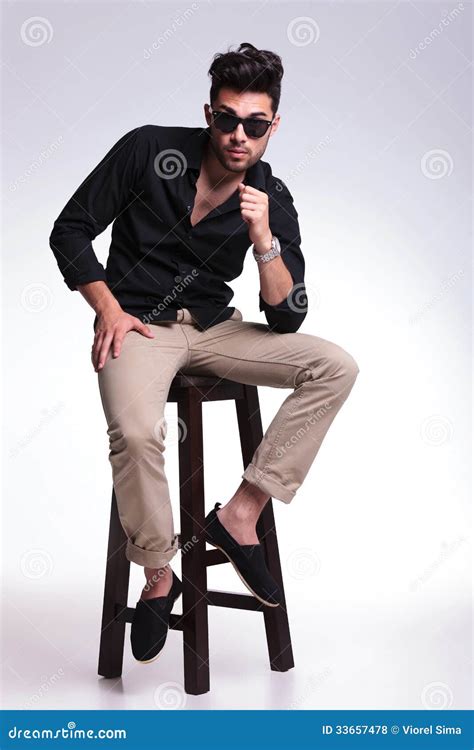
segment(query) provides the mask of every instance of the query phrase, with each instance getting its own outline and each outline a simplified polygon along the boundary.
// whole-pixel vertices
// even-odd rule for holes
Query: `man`
[[[305,477],[334,418],[354,384],[359,369],[353,357],[338,345],[313,335],[297,332],[306,316],[307,305],[298,218],[290,191],[261,158],[280,123],[278,109],[283,69],[279,55],[243,43],[236,52],[216,54],[209,71],[212,81],[209,104],[203,106],[207,128],[146,125],[126,132],[71,197],[55,223],[49,241],[68,288],[78,289],[95,311],[92,362],[96,371],[110,439],[110,459],[120,519],[128,538],[126,558],[144,567],[146,582],[137,605],[131,632],[132,651],[137,661],[150,662],[160,653],[166,640],[170,613],[182,585],[169,563],[178,550],[164,465],[166,426],[164,411],[170,384],[178,370],[194,374],[208,374],[251,384],[292,389],[265,433],[233,496],[223,507],[219,501],[205,519],[205,540],[223,550],[250,591],[266,606],[279,606],[281,592],[267,569],[256,531],[257,519],[270,496],[289,504]],[[243,321],[240,310],[228,305],[234,293],[226,283],[239,276],[250,244],[259,274],[259,309],[264,312],[268,324]],[[113,221],[112,241],[106,269],[98,262],[90,242]]]

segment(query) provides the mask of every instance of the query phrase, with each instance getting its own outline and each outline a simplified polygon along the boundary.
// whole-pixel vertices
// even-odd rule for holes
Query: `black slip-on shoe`
[[[262,544],[240,545],[225,528],[219,519],[216,512],[222,503],[217,502],[213,510],[206,516],[203,534],[204,539],[225,554],[241,579],[254,596],[267,606],[279,606],[282,601],[282,592],[268,570],[264,557]]]
[[[173,571],[172,585],[168,595],[145,600],[141,599],[137,602],[132,623],[130,637],[133,656],[139,662],[148,663],[157,658],[165,643],[169,627],[169,619],[174,603],[182,592],[182,583]]]

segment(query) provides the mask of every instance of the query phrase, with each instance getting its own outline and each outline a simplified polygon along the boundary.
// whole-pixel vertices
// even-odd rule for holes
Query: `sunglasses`
[[[240,123],[242,123],[246,135],[251,138],[260,138],[265,134],[272,123],[273,119],[270,121],[251,117],[245,118],[241,118],[229,113],[216,110],[210,110],[213,117],[213,124],[222,132],[229,133],[235,130]]]

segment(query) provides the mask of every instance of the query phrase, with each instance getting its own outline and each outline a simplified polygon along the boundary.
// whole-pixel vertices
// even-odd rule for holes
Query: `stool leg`
[[[98,671],[99,675],[109,678],[119,677],[122,673],[125,630],[126,621],[120,622],[115,618],[119,612],[127,607],[129,583],[130,562],[125,555],[126,535],[120,522],[117,507],[115,492],[113,489],[110,519],[104,592]]]
[[[178,399],[178,418],[186,431],[184,439],[179,443],[180,511],[180,539],[183,587],[183,637],[184,659],[184,685],[186,693],[198,695],[210,690],[208,618],[206,554],[205,541],[201,535],[205,518],[202,405],[198,391],[188,387]]]
[[[294,667],[294,663],[286,602],[282,577],[277,537],[272,502],[271,498],[264,508],[257,523],[257,533],[263,544],[266,561],[269,570],[281,588],[283,600],[280,606],[275,608],[264,607],[264,618],[271,669],[277,671],[286,671]]]
[[[271,607],[263,606],[263,610],[270,663],[271,669],[277,671],[286,671],[294,667],[294,663],[287,611],[275,523],[271,497],[266,504],[257,522],[257,534],[262,543],[266,562],[269,570],[275,580],[281,588],[283,600],[279,607]],[[257,385],[244,385],[244,398],[235,400],[236,406],[244,469],[249,464],[253,455],[263,436]]]

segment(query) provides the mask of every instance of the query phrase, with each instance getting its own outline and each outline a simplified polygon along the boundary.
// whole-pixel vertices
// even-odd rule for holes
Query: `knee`
[[[109,436],[110,446],[112,453],[118,453],[125,452],[136,460],[140,460],[144,455],[147,450],[164,452],[167,427],[165,419],[158,419],[157,421],[144,424],[136,425],[121,424],[121,425],[108,430]]]
[[[340,351],[337,357],[337,364],[339,369],[339,373],[346,379],[354,383],[360,370],[357,362],[351,354],[340,347]]]
[[[349,383],[355,381],[360,370],[357,362],[351,354],[340,346],[332,342],[325,349],[323,354],[319,345],[312,363],[313,367],[313,377],[319,378],[324,377],[343,379]]]

